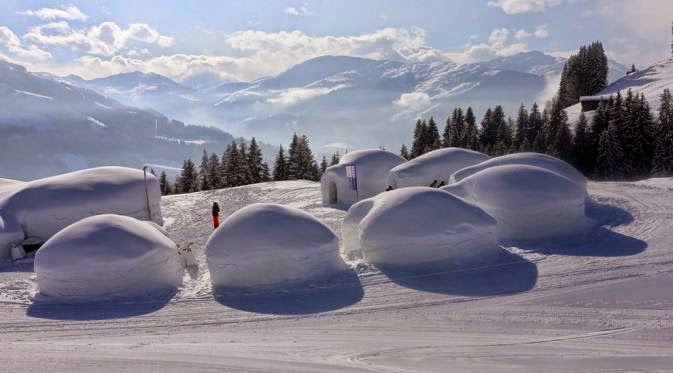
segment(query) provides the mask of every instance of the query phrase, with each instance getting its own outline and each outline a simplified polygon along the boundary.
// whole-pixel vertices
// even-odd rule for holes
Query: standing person
[[[219,214],[220,210],[219,206],[217,202],[213,202],[212,209],[213,224],[214,228],[215,229],[219,227]]]

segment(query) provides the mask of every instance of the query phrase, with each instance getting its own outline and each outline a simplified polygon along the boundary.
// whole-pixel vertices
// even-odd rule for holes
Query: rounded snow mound
[[[478,207],[441,190],[427,187],[412,187],[389,191],[367,200],[361,201],[350,208],[342,226],[342,237],[346,256],[353,258],[361,255],[366,262],[383,267],[406,267],[423,266],[439,262],[457,265],[487,258],[499,252],[496,233],[496,221],[488,214]]]
[[[227,218],[208,240],[205,251],[213,288],[248,288],[264,286],[277,286],[285,284],[305,282],[330,277],[346,269],[345,264],[339,254],[337,237],[331,229],[311,215],[296,208],[283,206],[277,204],[257,203],[242,208]]]
[[[575,168],[566,162],[557,158],[541,153],[524,152],[520,153],[510,154],[493,158],[472,166],[464,168],[453,173],[450,178],[450,183],[456,183],[478,172],[491,167],[506,165],[526,165],[540,167],[556,173],[569,179],[575,182],[581,187],[586,188],[587,178]]]
[[[416,186],[430,186],[434,181],[447,183],[451,174],[460,169],[480,163],[490,158],[489,156],[478,152],[460,148],[445,148],[432,151],[393,168],[390,172],[387,179],[387,184],[396,189],[400,188]]]
[[[0,214],[8,227],[21,229],[22,237],[18,242],[3,238],[16,233],[0,226],[0,259],[7,257],[12,245],[21,243],[25,238],[32,238],[44,242],[62,229],[86,217],[101,214],[115,214],[128,216],[143,220],[151,220],[161,225],[163,223],[160,206],[161,196],[158,179],[150,173],[144,174],[142,170],[120,167],[100,167],[73,172],[23,183],[12,192],[4,196],[0,195]],[[148,201],[150,213],[148,215]]]
[[[15,180],[10,179],[0,178],[0,198],[10,194],[22,186],[26,184],[26,182]]]
[[[321,179],[321,191],[324,205],[351,205],[358,200],[369,198],[386,190],[387,186],[386,179],[390,170],[394,167],[405,162],[404,158],[387,151],[376,149],[368,149],[349,152],[341,158],[339,164],[327,168]],[[355,165],[357,177],[357,193],[349,183],[346,170],[346,165]]]
[[[60,299],[73,300],[83,300],[138,297],[165,294],[175,290],[181,285],[184,271],[175,244],[152,225],[130,217],[108,214],[86,218],[69,226],[52,237],[39,249],[35,257],[35,270],[40,294]]]
[[[540,167],[524,165],[504,165],[487,168],[472,175],[455,184],[444,187],[442,189],[477,205],[494,217],[497,221],[498,236],[501,240],[522,242],[567,237],[575,235],[591,226],[591,220],[585,216],[585,205],[586,189],[569,179],[556,173]]]

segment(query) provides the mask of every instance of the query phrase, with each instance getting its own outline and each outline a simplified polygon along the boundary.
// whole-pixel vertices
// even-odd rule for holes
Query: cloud
[[[34,45],[24,45],[18,37],[12,30],[5,26],[0,26],[0,45],[4,45],[10,53],[17,57],[24,59],[42,61],[49,60],[52,56],[49,52],[43,50]]]
[[[504,28],[492,30],[487,43],[472,44],[468,43],[465,50],[460,52],[447,53],[447,56],[454,61],[461,63],[468,63],[482,61],[497,57],[510,56],[527,50],[526,44],[521,42],[510,43],[509,40],[513,33],[510,29]],[[519,30],[514,32],[514,39],[520,39],[524,37],[528,37],[530,33],[524,30]]]
[[[536,38],[547,38],[549,35],[548,26],[545,24],[537,26],[533,34]]]
[[[307,5],[306,4],[298,7],[286,7],[283,12],[287,15],[292,16],[306,16],[313,15],[313,12],[309,10]]]
[[[524,13],[543,12],[548,8],[554,7],[561,4],[566,0],[489,0],[487,5],[494,7],[500,7],[505,13],[510,15]]]
[[[529,32],[523,29],[518,29],[514,35],[515,39],[519,40],[527,38],[533,35]]]
[[[112,56],[123,48],[131,41],[135,41],[147,44],[156,44],[162,47],[169,47],[174,41],[172,37],[163,35],[145,23],[132,23],[126,29],[113,22],[105,22],[87,28],[74,29],[65,21],[59,21],[31,27],[23,38],[37,44],[52,46],[60,46],[79,49],[91,54],[107,56]]]
[[[409,109],[415,111],[421,110],[426,108],[431,105],[431,100],[428,94],[420,92],[403,93],[398,99],[393,102],[394,105],[402,109]]]
[[[82,12],[79,8],[73,5],[66,5],[59,8],[42,8],[35,10],[28,10],[17,12],[18,14],[32,17],[36,17],[43,20],[57,20],[59,19],[71,21],[84,21],[88,19],[88,16]]]

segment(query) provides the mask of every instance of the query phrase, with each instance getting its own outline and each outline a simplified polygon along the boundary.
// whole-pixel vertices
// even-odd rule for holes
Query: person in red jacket
[[[213,202],[212,209],[213,224],[214,228],[215,229],[219,227],[219,214],[220,210],[219,206],[217,202]]]

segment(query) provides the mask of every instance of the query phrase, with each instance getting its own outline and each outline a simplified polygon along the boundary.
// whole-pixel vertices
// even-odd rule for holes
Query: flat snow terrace
[[[68,371],[255,372],[281,371],[304,372],[359,371],[373,372],[464,371],[671,371],[673,360],[673,180],[659,179],[635,183],[589,183],[590,194],[598,203],[591,206],[591,215],[606,223],[587,244],[513,248],[494,265],[434,274],[385,273],[354,263],[354,276],[346,275],[297,294],[289,292],[213,298],[202,257],[200,270],[186,274],[185,286],[173,297],[163,302],[102,305],[83,308],[34,303],[35,280],[31,261],[0,267],[0,371]],[[305,209],[337,230],[344,212],[320,206],[320,186],[316,183],[298,181],[255,185],[233,189],[165,197],[162,202],[169,233],[177,243],[192,241],[201,249],[210,233],[210,203],[219,200],[224,216],[252,202],[277,202]]]

